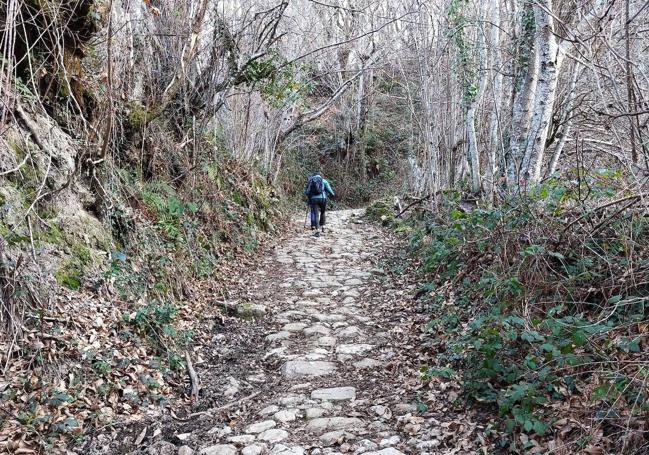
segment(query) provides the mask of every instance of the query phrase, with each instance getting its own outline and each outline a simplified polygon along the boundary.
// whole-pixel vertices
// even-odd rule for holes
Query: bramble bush
[[[508,198],[496,207],[462,210],[457,196],[447,198],[443,208],[420,224],[411,241],[412,248],[422,257],[433,317],[427,328],[438,349],[437,362],[424,370],[425,377],[460,380],[468,399],[480,403],[498,415],[506,432],[549,438],[565,425],[567,415],[592,424],[586,428],[560,432],[564,444],[567,438],[577,449],[609,444],[629,452],[646,443],[649,363],[643,353],[647,346],[649,292],[649,221],[640,206],[643,194],[618,187],[619,176],[604,170],[581,178],[547,181],[528,195]],[[531,449],[510,437],[499,442],[510,450]]]

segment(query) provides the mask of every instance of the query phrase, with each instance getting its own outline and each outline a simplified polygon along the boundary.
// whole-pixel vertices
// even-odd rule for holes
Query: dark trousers
[[[310,212],[311,216],[311,228],[315,229],[319,226],[324,226],[325,222],[326,199],[315,199],[309,201]]]

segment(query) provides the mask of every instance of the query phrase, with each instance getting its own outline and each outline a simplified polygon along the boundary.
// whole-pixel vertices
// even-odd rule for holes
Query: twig
[[[39,148],[49,154],[49,150],[44,146],[37,132],[37,128],[26,113],[18,102],[16,101],[15,110],[25,126],[31,135],[33,140]]]
[[[22,166],[24,166],[29,158],[30,158],[30,154],[26,154],[26,155],[22,161],[14,168],[6,171],[0,172],[0,176],[2,176],[16,172],[20,170]]]
[[[590,211],[586,211],[585,213],[574,220],[567,225],[562,232],[562,236],[570,228],[575,224],[588,216],[613,205],[630,200],[640,199],[647,196],[649,193],[640,193],[628,196],[617,199],[601,205],[597,207]]]
[[[34,239],[32,226],[31,222],[31,218],[28,213],[26,217],[27,219],[28,229],[29,233],[31,250],[34,261],[36,261],[37,260],[35,248],[34,243]]]
[[[222,406],[217,408],[214,408],[208,411],[204,411],[192,413],[184,417],[178,417],[170,408],[170,413],[172,417],[176,420],[184,422],[192,419],[192,418],[205,415],[213,417],[217,413],[231,408],[246,401],[248,401],[254,398],[259,395],[262,391],[257,391],[245,397]]]
[[[193,367],[191,359],[188,352],[185,350],[185,357],[187,370],[190,377],[192,388],[191,395],[197,402],[199,394],[199,380],[198,376]]]
[[[432,193],[420,198],[409,204],[396,215],[396,218],[398,218],[409,209],[413,206],[421,203],[431,198],[432,197]]]

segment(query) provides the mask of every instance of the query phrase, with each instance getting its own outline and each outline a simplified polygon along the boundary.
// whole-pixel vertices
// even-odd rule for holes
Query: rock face
[[[335,363],[327,361],[309,361],[293,360],[285,363],[282,367],[281,371],[284,376],[290,379],[302,377],[312,377],[328,375],[336,371],[337,368]]]

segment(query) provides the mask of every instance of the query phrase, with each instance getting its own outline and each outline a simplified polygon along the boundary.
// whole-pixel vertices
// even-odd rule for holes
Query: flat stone
[[[294,322],[296,323],[291,323],[285,324],[282,328],[283,331],[292,332],[299,332],[305,329],[308,325],[304,323],[298,322]]]
[[[365,369],[378,367],[382,365],[382,362],[377,361],[373,359],[367,358],[361,360],[353,363],[354,367],[358,369]]]
[[[332,411],[337,406],[332,403],[333,402],[325,401],[320,401],[322,402],[318,403],[319,406],[327,411]]]
[[[277,444],[270,453],[270,455],[305,455],[305,449],[300,446],[289,447],[281,444]]]
[[[305,410],[306,418],[307,419],[309,420],[321,417],[325,414],[325,410],[321,408],[309,408]]]
[[[388,438],[383,439],[379,442],[379,446],[382,447],[386,447],[393,446],[399,443],[400,442],[400,438],[397,434]]]
[[[329,361],[309,361],[293,360],[287,362],[282,366],[281,371],[284,376],[288,378],[297,378],[305,376],[316,377],[330,374],[336,371],[336,364]]]
[[[227,444],[220,444],[205,448],[200,450],[199,455],[237,455],[237,448],[233,445]]]
[[[351,400],[355,399],[356,395],[356,389],[353,387],[337,387],[335,388],[326,388],[314,390],[311,394],[311,398],[314,399],[334,401],[338,401]]]
[[[276,420],[280,422],[286,422],[295,421],[297,417],[297,415],[296,411],[292,410],[283,410],[274,414],[273,417]]]
[[[273,342],[287,339],[292,335],[291,332],[287,331],[281,331],[279,332],[270,334],[265,337],[266,342]]]
[[[302,394],[291,394],[293,395],[288,395],[283,397],[279,399],[279,403],[284,406],[294,406],[302,402],[306,399],[306,396]]]
[[[365,344],[343,344],[336,347],[336,353],[341,354],[345,354],[356,355],[363,354],[373,349],[375,345]]]
[[[267,453],[267,449],[266,445],[260,444],[253,444],[242,449],[241,454],[244,455],[262,455],[266,453]]]
[[[349,326],[342,329],[336,333],[336,336],[342,338],[351,338],[360,336],[362,333],[361,329],[356,326]]]
[[[300,357],[299,360],[308,361],[316,361],[325,359],[328,357],[328,353],[312,352]]]
[[[347,319],[347,316],[340,314],[314,314],[315,318],[322,322],[330,322],[343,321]]]
[[[265,431],[258,436],[260,440],[266,441],[272,443],[276,443],[288,438],[289,434],[287,431],[280,429],[270,429]]]
[[[266,416],[274,414],[279,411],[280,408],[276,405],[270,405],[259,411],[259,415],[264,416]]]
[[[256,318],[263,317],[267,313],[267,309],[264,305],[256,304],[247,303],[243,304],[238,304],[236,307],[236,313],[238,317],[243,318]]]
[[[391,447],[390,448],[386,448],[379,451],[367,452],[366,451],[365,455],[405,455],[404,453],[398,450]]]
[[[249,433],[258,434],[275,427],[276,426],[276,422],[272,420],[265,420],[267,421],[258,422],[250,425],[244,429],[245,433]]]
[[[240,444],[244,445],[252,443],[255,439],[255,436],[250,434],[245,434],[247,435],[243,435],[233,436],[228,438],[227,441],[236,444]]]
[[[304,317],[305,313],[295,310],[290,310],[281,313],[277,315],[277,318],[288,319],[290,319],[296,317]]]
[[[210,429],[207,433],[210,434],[214,434],[218,436],[216,437],[223,437],[232,433],[232,431],[233,431],[231,427],[226,425],[227,426],[219,427],[217,426]]]
[[[392,413],[388,407],[381,405],[375,405],[377,406],[372,406],[370,409],[376,414],[380,417],[381,417],[385,419],[390,419],[392,415]]]
[[[322,434],[331,431],[347,429],[359,429],[364,426],[364,422],[358,418],[340,417],[330,417],[328,418],[317,418],[309,421],[306,427],[307,431]]]
[[[331,331],[331,329],[325,326],[320,324],[317,324],[312,326],[308,327],[303,330],[304,335],[308,336],[317,335],[329,335]]]
[[[367,439],[364,439],[353,445],[352,449],[354,450],[354,454],[363,454],[370,451],[374,451],[378,449],[378,445],[372,441]]]
[[[320,436],[320,439],[325,446],[331,446],[336,444],[341,443],[346,440],[350,440],[355,438],[355,435],[352,434],[343,430],[335,430],[337,431],[328,432]]]
[[[297,384],[293,385],[289,388],[289,391],[297,391],[309,389],[311,388],[311,384],[310,382],[306,382],[306,383]],[[300,394],[299,396],[303,399],[306,398],[305,395]]]
[[[322,336],[324,337],[320,337],[317,341],[317,344],[321,346],[332,347],[336,344],[337,341],[336,338],[327,336]]]
[[[194,454],[194,450],[190,447],[186,445],[182,446],[178,449],[178,455],[192,455]]]

